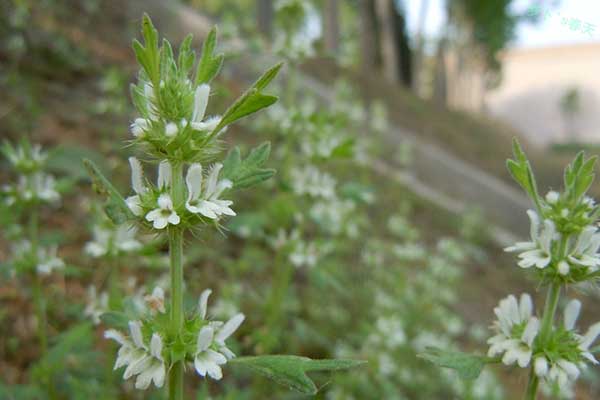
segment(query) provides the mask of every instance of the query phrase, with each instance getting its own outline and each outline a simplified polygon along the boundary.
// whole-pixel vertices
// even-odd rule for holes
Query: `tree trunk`
[[[412,56],[406,24],[406,18],[404,14],[392,1],[390,11],[390,18],[393,18],[393,27],[395,32],[394,41],[396,48],[396,61],[398,66],[400,82],[409,89],[412,85]]]
[[[378,53],[379,45],[377,26],[377,19],[374,4],[374,0],[359,0],[360,14],[361,23],[360,24],[361,33],[360,37],[361,55],[361,70],[364,74],[373,72],[373,71],[379,63],[379,57]]]
[[[438,43],[437,51],[436,53],[434,82],[433,93],[433,101],[440,106],[447,106],[447,73],[445,56],[446,54],[447,38],[441,38]]]
[[[333,55],[337,55],[339,48],[339,38],[340,34],[339,19],[339,4],[338,0],[325,0],[323,16],[323,27],[325,51],[329,54]]]
[[[416,42],[413,54],[413,65],[412,69],[413,73],[412,87],[415,94],[420,95],[422,92],[422,79],[423,71],[422,71],[424,56],[424,35],[425,23],[429,5],[429,0],[422,0],[419,12],[416,36]]]
[[[268,40],[272,39],[273,22],[274,10],[273,4],[273,0],[257,0],[257,28],[260,33]]]
[[[383,75],[387,81],[395,83],[399,82],[400,70],[398,61],[399,57],[398,48],[396,44],[396,29],[395,24],[396,22],[395,13],[391,12],[394,6],[393,0],[375,0],[375,7],[378,23],[380,27],[380,51],[382,59],[382,63]]]

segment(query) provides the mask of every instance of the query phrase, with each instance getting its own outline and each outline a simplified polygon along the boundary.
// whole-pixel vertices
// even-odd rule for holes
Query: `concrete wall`
[[[489,112],[506,120],[527,135],[531,142],[542,145],[552,142],[558,142],[573,138],[570,133],[575,133],[575,140],[600,142],[600,43],[548,48],[510,50],[503,55],[503,80],[500,87],[486,94],[486,105]],[[581,112],[574,120],[574,129],[569,129],[559,105],[561,98],[571,86],[579,89],[581,100]]]

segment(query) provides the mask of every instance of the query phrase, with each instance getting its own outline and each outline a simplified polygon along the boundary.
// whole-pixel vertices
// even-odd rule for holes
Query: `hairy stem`
[[[183,232],[179,227],[173,226],[168,228],[169,242],[170,264],[171,286],[171,328],[176,338],[180,338],[182,331],[184,319],[183,304]],[[174,363],[169,372],[169,400],[183,400],[183,386],[184,381],[183,376],[183,361],[179,361]],[[182,194],[182,165],[173,165],[172,177],[171,194],[175,208],[183,201]]]

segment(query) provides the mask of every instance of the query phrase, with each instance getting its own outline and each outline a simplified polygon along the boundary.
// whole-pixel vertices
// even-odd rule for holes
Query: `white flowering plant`
[[[234,190],[250,187],[271,177],[275,170],[262,168],[271,150],[268,143],[259,146],[242,159],[240,149],[234,147],[223,160],[221,153],[224,143],[221,138],[227,127],[238,120],[273,104],[278,98],[263,92],[277,74],[282,64],[269,69],[237,100],[220,116],[206,117],[211,82],[220,70],[224,55],[216,54],[216,29],[210,32],[205,41],[200,59],[196,62],[189,35],[182,43],[176,58],[167,39],[159,46],[158,33],[146,14],[142,22],[143,44],[135,40],[133,46],[141,68],[137,84],[131,87],[133,100],[140,115],[131,125],[132,141],[158,169],[156,185],[144,178],[142,163],[136,158],[130,157],[132,194],[125,199],[89,159],[85,163],[97,190],[108,198],[104,208],[108,216],[117,224],[134,224],[151,232],[167,234],[170,259],[170,301],[166,304],[164,290],[159,287],[146,297],[149,307],[148,313],[134,316],[116,312],[108,313],[105,319],[118,329],[107,330],[105,336],[116,341],[120,346],[115,368],[125,367],[124,380],[136,376],[135,388],[146,389],[153,383],[157,388],[167,384],[170,399],[182,399],[184,395],[184,371],[192,365],[199,376],[222,379],[222,366],[230,361],[248,367],[292,388],[308,393],[316,393],[316,385],[304,375],[306,371],[339,369],[354,366],[359,362],[344,360],[314,360],[290,356],[243,357],[233,360],[234,355],[225,342],[237,329],[245,318],[240,312],[224,322],[210,320],[207,314],[208,290],[201,293],[196,311],[188,312],[184,309],[183,241],[185,232],[220,226],[224,217],[236,215],[231,197]]]
[[[530,241],[516,243],[504,250],[518,253],[518,266],[532,273],[539,285],[547,289],[547,297],[541,312],[536,313],[531,295],[525,293],[518,296],[510,295],[503,299],[494,310],[497,319],[492,328],[495,334],[488,341],[489,349],[486,357],[474,356],[437,349],[427,353],[425,357],[442,366],[456,369],[465,377],[477,377],[485,365],[491,363],[501,363],[508,366],[514,365],[529,371],[529,379],[524,399],[537,399],[540,387],[553,387],[564,393],[569,392],[583,370],[598,363],[594,355],[595,349],[593,345],[600,333],[600,323],[593,324],[586,330],[580,330],[576,325],[582,304],[578,299],[567,300],[562,313],[562,320],[557,317],[561,298],[569,286],[593,282],[598,278],[600,235],[597,230],[598,208],[593,199],[585,195],[593,182],[596,157],[587,158],[581,152],[565,170],[563,192],[551,191],[544,196],[540,196],[531,166],[516,139],[513,146],[515,159],[507,161],[508,169],[515,180],[525,191],[534,204],[534,209],[527,211],[530,221]]]
[[[38,369],[41,386],[51,393],[55,392],[52,374],[44,360],[49,350],[48,315],[48,304],[45,286],[52,275],[65,269],[66,263],[57,253],[58,249],[56,243],[50,243],[42,236],[44,232],[40,229],[45,225],[41,220],[46,210],[56,206],[60,201],[60,193],[67,188],[60,184],[47,170],[48,154],[37,144],[32,144],[24,138],[17,146],[5,141],[1,149],[16,176],[16,183],[7,183],[0,188],[0,201],[13,215],[15,224],[11,230],[5,230],[11,242],[11,253],[5,263],[1,264],[3,272],[9,277],[16,278],[28,289],[35,307],[36,328],[41,359]]]

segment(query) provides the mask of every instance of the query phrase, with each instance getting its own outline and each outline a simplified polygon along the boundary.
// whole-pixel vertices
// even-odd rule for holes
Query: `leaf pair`
[[[252,150],[248,156],[242,161],[239,147],[236,147],[230,151],[223,164],[223,176],[233,182],[234,188],[246,188],[252,186],[268,179],[274,175],[276,171],[273,169],[266,169],[262,167],[269,157],[270,151],[270,143],[266,142]]]
[[[356,367],[365,363],[365,361],[332,359],[315,360],[305,357],[281,355],[266,355],[268,356],[242,357],[231,360],[231,365],[240,365],[250,369],[274,381],[279,384],[302,393],[312,395],[317,393],[318,389],[314,382],[306,375],[307,372],[343,370]]]
[[[517,139],[513,138],[513,151],[515,160],[509,159],[506,162],[508,170],[517,183],[522,187],[532,200],[540,213],[541,210],[540,199],[535,178],[530,164]]]
[[[585,160],[583,152],[579,152],[573,162],[566,167],[564,174],[564,180],[565,188],[570,200],[577,203],[590,187],[595,177],[594,170],[595,164],[597,160],[597,156],[591,157]]]
[[[473,380],[479,377],[485,365],[489,363],[496,362],[496,360],[485,357],[470,354],[456,351],[442,350],[442,349],[430,347],[425,350],[427,352],[418,356],[438,366],[455,370],[462,379],[469,380]]]

